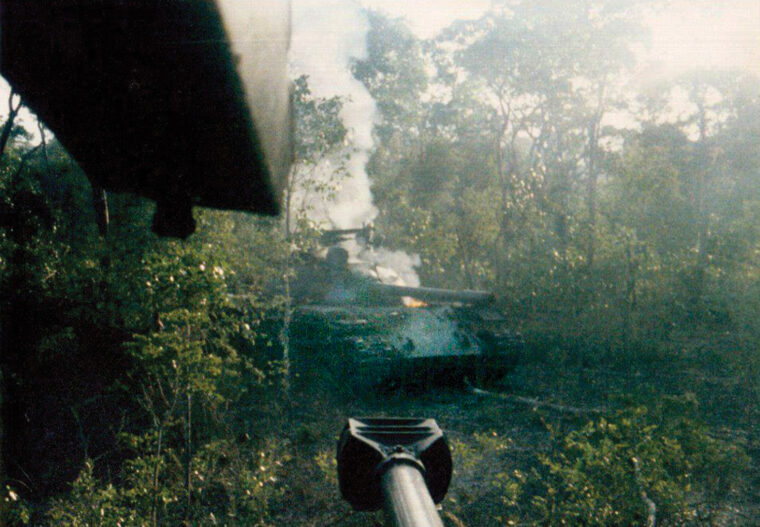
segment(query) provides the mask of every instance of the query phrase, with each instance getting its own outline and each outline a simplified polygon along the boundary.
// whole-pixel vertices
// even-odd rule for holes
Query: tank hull
[[[303,375],[309,375],[311,367],[328,366],[334,372],[348,379],[354,386],[392,389],[401,386],[457,386],[466,383],[503,377],[516,363],[517,341],[513,334],[511,340],[497,339],[492,329],[484,327],[477,313],[468,309],[439,306],[420,308],[390,307],[353,307],[317,305],[297,307],[293,314],[290,330],[290,342],[293,362]]]

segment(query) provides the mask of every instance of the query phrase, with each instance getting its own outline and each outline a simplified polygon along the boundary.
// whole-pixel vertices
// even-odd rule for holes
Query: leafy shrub
[[[687,417],[680,410],[673,416],[668,413],[673,401],[682,402],[690,398],[675,398],[657,405],[651,411],[647,407],[637,406],[622,410],[609,417],[602,417],[564,435],[549,426],[552,446],[548,452],[538,454],[535,466],[526,473],[516,470],[511,473],[501,472],[495,482],[501,493],[508,524],[526,516],[536,525],[571,525],[606,526],[645,525],[654,514],[658,525],[684,525],[696,520],[706,501],[719,507],[718,489],[727,490],[734,476],[746,465],[746,457],[741,448],[710,437],[704,425]]]
[[[48,514],[48,518],[52,524],[59,525],[63,527],[114,527],[138,524],[138,513],[131,505],[122,491],[111,484],[103,484],[94,477],[93,473],[94,463],[88,459],[78,477],[73,483],[70,492],[64,497],[54,500]]]

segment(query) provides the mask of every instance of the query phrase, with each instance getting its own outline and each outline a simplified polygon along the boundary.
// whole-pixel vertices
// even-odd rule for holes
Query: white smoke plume
[[[353,77],[350,71],[350,59],[366,56],[365,41],[368,28],[366,18],[359,3],[351,0],[293,0],[291,64],[294,73],[308,75],[310,88],[315,96],[322,97],[342,96],[345,100],[342,117],[348,129],[351,146],[356,149],[348,163],[348,177],[344,179],[335,199],[326,209],[326,218],[313,218],[317,220],[326,220],[337,228],[347,228],[360,227],[376,216],[377,211],[372,202],[369,182],[365,169],[373,144],[372,131],[376,111],[374,100],[362,84]],[[331,170],[328,165],[322,170]]]
[[[370,249],[364,248],[358,255],[359,259],[366,261],[371,263],[377,278],[383,283],[416,287],[420,285],[419,277],[414,269],[420,265],[421,261],[419,255],[411,255],[402,251],[394,251],[383,248],[378,248]]]
[[[293,34],[291,52],[291,67],[296,75],[307,74],[313,95],[320,97],[344,96],[345,100],[342,117],[349,130],[351,145],[355,150],[348,163],[348,177],[344,179],[335,199],[321,210],[316,208],[317,216],[314,220],[327,220],[328,225],[338,228],[358,228],[373,220],[378,213],[372,201],[369,180],[365,169],[373,144],[372,130],[375,122],[376,110],[374,101],[364,86],[351,75],[350,59],[366,57],[367,20],[360,3],[354,0],[293,0]],[[421,263],[418,256],[380,248],[370,249],[352,241],[343,243],[355,264],[366,273],[376,276],[381,282],[418,286],[420,281],[414,268]],[[329,171],[331,167],[328,161],[320,170]]]

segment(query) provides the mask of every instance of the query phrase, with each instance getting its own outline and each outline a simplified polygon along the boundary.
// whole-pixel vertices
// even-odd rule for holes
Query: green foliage
[[[278,225],[242,215],[202,212],[199,216],[199,233],[188,243],[158,239],[149,232],[152,205],[130,196],[109,196],[110,233],[100,239],[90,211],[90,187],[57,143],[48,143],[45,149],[13,148],[0,165],[0,252],[3,336],[24,344],[3,357],[3,370],[12,380],[9,391],[18,390],[59,390],[53,378],[40,383],[39,372],[56,364],[66,390],[55,413],[62,416],[48,424],[27,408],[23,409],[39,436],[76,433],[82,443],[61,442],[65,461],[49,458],[44,473],[30,470],[26,458],[21,458],[22,487],[42,489],[35,501],[26,501],[14,490],[9,490],[10,515],[15,523],[78,525],[174,525],[185,521],[213,524],[226,517],[227,524],[264,525],[269,504],[279,491],[279,471],[288,458],[280,445],[262,440],[239,442],[232,438],[249,436],[249,425],[265,398],[276,399],[280,392],[267,386],[281,378],[281,374],[264,372],[253,355],[263,312],[279,304],[263,292],[278,273],[271,269],[287,251],[277,251]],[[229,293],[249,292],[244,311],[230,303]],[[6,333],[6,320],[30,320]],[[64,495],[65,473],[79,475]],[[52,483],[56,485],[57,498],[44,504]],[[74,378],[60,360],[79,366]],[[45,430],[63,422],[62,430]],[[272,251],[259,251],[257,245],[266,245]]]
[[[315,457],[314,461],[318,468],[321,475],[330,486],[335,487],[338,485],[337,476],[337,461],[334,453],[331,449],[330,451],[320,451]]]
[[[376,126],[376,132],[383,142],[394,139],[407,140],[411,130],[419,132],[418,110],[420,98],[428,84],[425,68],[422,45],[401,20],[388,18],[374,11],[368,11],[367,15],[370,27],[367,38],[367,59],[353,59],[351,70],[355,78],[364,84],[377,103],[384,120]]]
[[[667,399],[655,408],[633,407],[616,412],[613,416],[600,418],[568,433],[562,433],[551,427],[551,450],[537,456],[537,463],[528,471],[517,470],[498,474],[494,482],[503,494],[502,500],[510,521],[523,521],[526,515],[537,525],[593,525],[600,526],[645,524],[650,513],[656,515],[657,525],[688,525],[700,516],[702,493],[708,493],[711,497],[708,502],[717,505],[715,490],[720,487],[725,496],[747,465],[746,455],[740,447],[712,438],[703,424],[690,418],[683,406],[693,406],[693,397]]]
[[[7,484],[4,495],[2,499],[2,507],[0,507],[0,513],[4,514],[8,524],[13,526],[28,525],[31,518],[31,511],[29,506],[23,498]]]
[[[494,431],[490,432],[477,432],[467,437],[451,440],[450,445],[454,469],[452,481],[452,486],[446,501],[448,508],[458,516],[467,515],[469,510],[481,506],[484,501],[489,501],[489,494],[493,489],[493,484],[502,477],[503,457],[514,444],[510,438],[506,438]],[[506,486],[502,489],[506,496]]]
[[[272,444],[269,449],[257,450],[226,440],[218,440],[207,444],[198,450],[192,461],[193,471],[191,475],[192,493],[190,502],[185,501],[186,481],[180,468],[174,468],[176,452],[168,451],[160,458],[147,455],[134,458],[125,464],[121,485],[105,484],[93,475],[93,462],[88,460],[66,497],[53,500],[46,518],[55,525],[74,526],[115,526],[124,525],[179,524],[183,521],[198,525],[215,525],[221,522],[228,526],[268,525],[269,505],[282,494],[282,488],[279,482],[287,456],[282,454],[281,445]],[[162,467],[162,475],[156,487],[155,473],[157,464]]]
[[[491,10],[478,20],[455,23],[431,41],[420,41],[400,21],[369,13],[368,56],[353,63],[353,74],[373,93],[380,115],[375,129],[377,145],[367,166],[379,211],[375,227],[389,246],[421,255],[421,282],[433,286],[494,289],[502,306],[527,326],[560,323],[567,331],[626,350],[632,342],[663,338],[676,329],[730,327],[734,321],[747,320],[741,306],[755,304],[748,292],[759,277],[752,252],[757,250],[757,129],[757,79],[733,72],[692,74],[658,87],[661,105],[641,97],[636,106],[622,85],[635,60],[632,49],[644,36],[636,16],[643,4],[589,1],[555,10],[525,2]],[[623,113],[642,124],[639,130],[610,127],[608,115]],[[668,116],[668,106],[681,98],[685,113],[682,122]]]
[[[69,495],[64,499],[59,499],[54,501],[48,514],[49,520],[55,524],[67,527],[93,527],[97,526],[108,527],[139,524],[139,515],[118,489],[111,484],[102,484],[93,474],[93,463],[89,459],[85,464],[79,476],[72,485]]]
[[[689,466],[680,445],[671,438],[659,436],[656,427],[648,424],[642,417],[646,411],[638,408],[629,415],[622,415],[610,421],[603,418],[563,437],[554,454],[539,458],[547,481],[532,498],[531,504],[537,516],[550,524],[573,523],[592,525],[619,525],[642,523],[646,515],[646,507],[639,495],[643,489],[657,504],[661,517],[673,519],[674,523],[680,523],[684,512],[684,493],[688,490]],[[640,477],[636,472],[636,463],[642,465]]]
[[[134,366],[128,377],[118,381],[126,396],[136,402],[140,411],[134,414],[117,438],[126,455],[117,481],[102,483],[95,475],[93,462],[88,462],[69,493],[55,502],[47,515],[50,521],[67,525],[178,524],[184,522],[212,525],[224,518],[227,525],[265,525],[269,504],[279,491],[279,472],[287,457],[276,443],[262,449],[254,443],[239,444],[229,436],[248,433],[238,425],[242,411],[253,413],[254,407],[240,404],[244,395],[252,396],[268,381],[247,356],[241,356],[231,343],[253,338],[251,327],[228,302],[228,280],[235,275],[226,262],[233,266],[242,264],[228,259],[200,236],[191,244],[158,241],[129,261],[119,262],[120,269],[130,262],[130,272],[118,283],[107,283],[108,293],[102,300],[115,311],[106,317],[143,331],[124,345]],[[101,273],[106,282],[112,275],[94,266],[90,270]],[[210,221],[207,228],[226,228]],[[129,318],[124,306],[135,306]]]
[[[324,208],[325,202],[333,198],[347,172],[346,162],[350,159],[352,151],[348,143],[348,131],[340,116],[344,101],[341,97],[321,98],[313,96],[306,76],[302,75],[295,80],[294,106],[296,127],[295,163],[289,175],[284,194],[285,233],[288,237],[293,233],[302,233],[313,227],[313,215]]]
[[[502,308],[529,343],[504,387],[562,403],[577,399],[614,409],[589,422],[559,418],[551,427],[538,427],[538,411],[504,417],[502,408],[472,409],[492,433],[457,430],[452,436],[456,476],[445,508],[473,524],[638,525],[646,522],[648,498],[656,504],[659,525],[721,523],[729,495],[756,463],[744,450],[756,438],[760,384],[760,177],[760,107],[756,78],[728,72],[691,74],[658,87],[658,97],[626,92],[624,81],[640,38],[638,2],[588,0],[554,10],[535,2],[496,3],[481,19],[456,23],[432,40],[422,41],[401,21],[370,11],[366,58],[352,60],[351,70],[377,101],[376,146],[367,165],[379,214],[375,226],[386,247],[420,254],[423,285],[493,290]],[[266,525],[294,519],[281,511],[296,502],[304,516],[337,503],[332,437],[306,416],[308,411],[323,420],[358,410],[388,411],[394,401],[375,393],[354,397],[352,349],[329,348],[331,334],[317,335],[307,363],[291,367],[287,338],[290,320],[289,281],[299,254],[315,248],[320,226],[313,218],[339,188],[352,153],[341,96],[315,97],[303,75],[295,80],[296,163],[285,191],[286,219],[261,219],[235,213],[195,210],[199,231],[185,242],[158,239],[149,232],[153,204],[131,196],[109,195],[110,231],[101,238],[91,212],[92,188],[56,140],[33,146],[34,136],[17,127],[0,164],[0,335],[14,344],[2,356],[4,386],[14,404],[4,440],[15,448],[3,502],[14,524],[105,525]],[[370,524],[372,517],[321,515],[325,523]],[[424,406],[404,395],[403,412],[447,410],[441,405]],[[615,130],[607,116],[619,111],[637,125]],[[467,399],[458,395],[453,424],[459,426]],[[683,118],[671,117],[667,106],[680,97]],[[512,418],[531,434],[530,441],[511,431]],[[697,397],[672,397],[691,382]],[[636,403],[616,412],[620,396]]]

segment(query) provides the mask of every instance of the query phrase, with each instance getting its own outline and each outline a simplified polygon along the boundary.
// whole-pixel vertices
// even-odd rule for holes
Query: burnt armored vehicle
[[[291,295],[294,307],[289,332],[292,354],[295,362],[307,365],[310,360],[327,353],[339,359],[355,378],[391,387],[401,384],[458,384],[465,381],[480,382],[501,378],[516,362],[521,340],[511,327],[507,318],[494,307],[494,294],[484,291],[443,289],[403,285],[401,279],[391,270],[358,258],[349,258],[349,252],[341,246],[331,245],[322,255],[308,254],[298,267],[291,283]],[[322,239],[333,244],[354,237],[366,244],[371,232],[368,228],[326,232]]]

